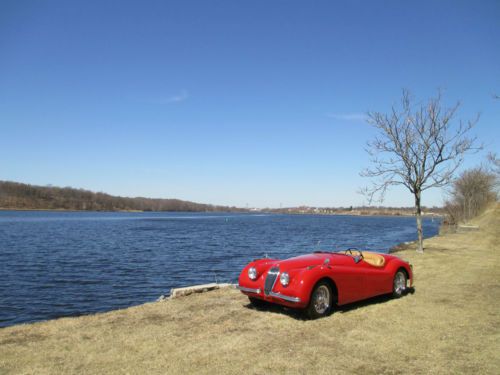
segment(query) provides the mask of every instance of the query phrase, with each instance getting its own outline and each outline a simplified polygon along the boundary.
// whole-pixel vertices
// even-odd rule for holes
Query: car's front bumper
[[[257,288],[249,288],[238,285],[235,287],[241,291],[247,293],[251,293],[256,294],[260,297],[265,299],[265,297],[271,297],[283,300],[288,302],[295,303],[300,303],[301,299],[298,297],[290,296],[275,292],[271,291],[270,291],[268,295],[266,296],[261,295],[261,289]]]
[[[260,294],[261,290],[257,288],[253,288],[243,287],[239,285],[237,285],[236,288],[243,292],[258,294]]]
[[[289,302],[298,303],[301,301],[299,297],[296,297],[284,295],[280,293],[276,293],[271,291],[269,294],[269,296],[276,298],[278,298]]]

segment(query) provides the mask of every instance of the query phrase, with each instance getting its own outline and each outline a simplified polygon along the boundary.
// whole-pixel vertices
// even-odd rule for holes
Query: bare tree
[[[366,150],[371,157],[372,167],[361,172],[361,176],[374,178],[371,186],[361,190],[369,199],[370,203],[377,198],[382,202],[388,188],[395,185],[401,185],[405,187],[413,194],[415,202],[418,240],[417,252],[423,252],[422,212],[421,207],[422,192],[428,189],[436,187],[442,187],[450,183],[454,173],[462,162],[464,156],[467,152],[477,150],[481,148],[476,146],[476,138],[466,136],[478,121],[478,117],[471,121],[453,121],[460,103],[448,108],[443,108],[441,93],[424,104],[413,105],[409,91],[403,90],[400,106],[393,106],[390,113],[368,112],[368,122],[379,131],[373,141],[368,142]]]
[[[483,167],[478,167],[462,172],[458,178],[453,183],[450,195],[451,199],[445,202],[445,208],[450,223],[457,224],[460,222],[466,222],[471,219],[480,214],[490,203],[495,201],[497,197],[495,190],[495,184],[496,176]]]
[[[494,176],[495,181],[494,186],[494,190],[497,194],[497,198],[500,198],[500,158],[496,156],[498,155],[495,153],[490,152],[487,156],[487,162],[486,167],[485,167],[488,172]]]
[[[491,153],[491,152],[487,155],[487,159],[490,164],[489,168],[491,172],[497,176],[499,179],[500,177],[500,158],[498,157],[497,157],[496,153]]]

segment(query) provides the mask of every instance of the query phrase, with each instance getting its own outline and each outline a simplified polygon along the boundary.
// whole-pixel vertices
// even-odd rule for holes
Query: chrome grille
[[[279,274],[279,268],[277,267],[272,267],[268,272],[265,282],[264,287],[264,291],[265,295],[269,295],[269,294],[272,290],[275,284],[277,278]]]

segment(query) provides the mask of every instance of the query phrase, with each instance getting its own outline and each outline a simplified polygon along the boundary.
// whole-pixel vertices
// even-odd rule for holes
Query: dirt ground
[[[70,374],[75,373],[98,374],[128,373],[195,374],[400,374],[498,374],[500,370],[500,297],[499,269],[500,249],[500,206],[496,205],[474,222],[480,230],[437,237],[425,241],[425,255],[420,255],[411,249],[396,254],[413,263],[416,283],[414,292],[396,300],[382,297],[337,309],[330,317],[313,321],[303,320],[300,314],[279,308],[259,310],[250,307],[247,298],[235,289],[226,289],[95,315],[57,320],[0,329],[0,374]]]

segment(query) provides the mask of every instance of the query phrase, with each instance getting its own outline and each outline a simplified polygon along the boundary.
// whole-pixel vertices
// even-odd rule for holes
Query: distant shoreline
[[[181,211],[173,210],[164,210],[160,211],[146,210],[79,210],[75,209],[53,208],[10,208],[0,207],[0,211],[38,211],[45,212],[43,211],[52,212],[84,212],[107,213],[214,213],[218,212],[223,213],[251,213],[251,211],[243,211],[239,212],[231,211],[193,211],[179,210]]]
[[[279,212],[278,214],[304,215],[332,216],[348,216],[373,217],[377,216],[388,217],[413,217],[416,215],[413,213],[396,213],[375,211],[372,213],[368,212],[360,213],[354,213],[346,211],[340,211],[338,212],[326,213],[304,212]],[[422,213],[422,216],[427,217],[443,218],[446,215],[431,212],[429,213]],[[268,212],[271,213],[278,213],[276,212]]]
[[[8,208],[0,207],[0,211],[24,211],[57,212],[103,212],[101,213],[108,212],[124,213],[143,212],[150,212],[152,211],[129,210],[110,210],[112,211],[104,210],[77,210],[73,209],[55,208],[45,209],[47,208]],[[166,211],[157,211],[160,212],[168,212]],[[175,211],[169,211],[172,212],[177,212]]]
[[[172,198],[125,197],[69,187],[40,186],[0,180],[0,206],[5,209],[26,210],[87,211],[131,212],[154,211],[193,212],[218,211],[237,212],[248,211],[241,208],[199,203]]]
[[[366,216],[414,216],[414,207],[355,206],[351,205],[336,207],[323,207],[302,205],[277,208],[261,208],[226,206],[193,202],[176,199],[113,196],[109,194],[68,187],[39,186],[0,180],[0,211],[10,210],[15,211],[45,211],[68,212],[221,212],[295,214]],[[444,216],[444,208],[436,207],[423,207],[423,216]]]
[[[376,210],[372,212],[344,211],[331,212],[327,213],[319,212],[313,212],[283,211],[277,212],[274,210],[253,210],[234,212],[236,211],[226,211],[222,210],[218,211],[200,211],[168,210],[157,211],[149,210],[82,210],[58,208],[12,208],[0,207],[0,211],[25,211],[48,212],[83,212],[106,213],[218,213],[232,213],[265,214],[277,214],[300,215],[336,216],[349,216],[372,217],[380,216],[383,217],[413,217],[414,213],[384,211]],[[437,213],[429,212],[431,213],[423,213],[424,218],[425,217],[441,218],[445,216]]]

